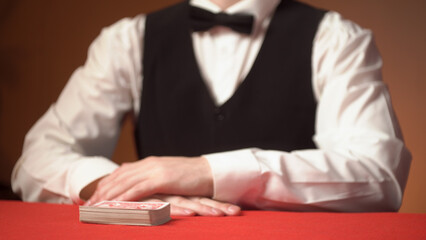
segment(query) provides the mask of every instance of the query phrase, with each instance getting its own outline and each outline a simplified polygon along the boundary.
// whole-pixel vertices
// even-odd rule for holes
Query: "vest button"
[[[222,114],[217,114],[216,117],[217,120],[220,121],[224,120],[225,118],[226,117]]]
[[[225,117],[220,108],[215,108],[214,113],[216,120],[221,121],[225,119]]]

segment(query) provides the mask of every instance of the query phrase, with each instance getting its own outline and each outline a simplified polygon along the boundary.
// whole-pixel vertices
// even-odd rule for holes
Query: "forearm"
[[[233,156],[226,153],[206,156],[213,170],[214,182],[214,199],[263,209],[307,211],[393,211],[399,208],[406,176],[397,172],[406,172],[409,165],[409,154],[400,142],[394,142],[385,147],[396,149],[389,154],[401,158],[397,164],[400,169],[392,169],[378,161],[364,156],[358,156],[349,150],[337,152],[322,150],[311,150],[297,151],[290,153],[252,149],[243,150]],[[236,176],[234,172],[236,166],[240,172]],[[234,158],[237,154],[240,158]],[[232,169],[226,169],[232,165]]]

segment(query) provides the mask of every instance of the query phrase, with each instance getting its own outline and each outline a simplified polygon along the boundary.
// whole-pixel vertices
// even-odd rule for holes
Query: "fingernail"
[[[85,202],[84,205],[85,206],[90,206],[91,205],[91,201],[89,200]]]
[[[191,216],[189,215],[194,215],[194,211],[187,209],[184,210],[185,215]]]
[[[236,206],[229,206],[231,207],[227,207],[229,208],[227,209],[230,214],[234,214],[239,212],[240,210],[240,208]]]
[[[212,209],[210,210],[213,215],[221,215],[221,211],[220,213],[217,209],[214,208],[210,208]]]

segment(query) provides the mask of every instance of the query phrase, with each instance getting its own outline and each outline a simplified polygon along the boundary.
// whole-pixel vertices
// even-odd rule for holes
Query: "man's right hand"
[[[206,197],[186,196],[168,195],[156,194],[142,200],[140,200],[145,202],[150,201],[158,201],[169,202],[171,205],[171,215],[176,216],[192,216],[196,215],[205,216],[235,216],[240,214],[241,210],[239,206],[233,204],[220,202]],[[98,183],[103,178],[99,178],[91,183],[82,190],[80,194],[81,199],[85,200],[89,199],[94,192],[96,188]],[[86,205],[96,204],[94,203],[86,202]]]

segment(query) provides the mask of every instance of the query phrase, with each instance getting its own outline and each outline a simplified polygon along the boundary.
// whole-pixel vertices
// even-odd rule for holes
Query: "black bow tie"
[[[219,25],[228,27],[238,32],[247,34],[251,34],[254,18],[252,15],[244,14],[240,14],[230,15],[222,12],[217,14],[208,11],[200,8],[190,6],[190,18],[191,22],[192,30],[197,31],[205,31],[215,26]]]

